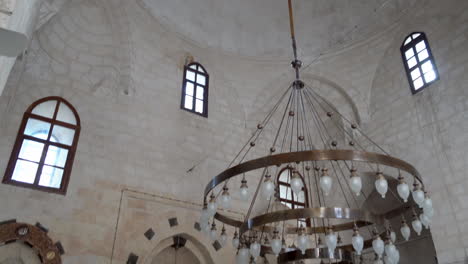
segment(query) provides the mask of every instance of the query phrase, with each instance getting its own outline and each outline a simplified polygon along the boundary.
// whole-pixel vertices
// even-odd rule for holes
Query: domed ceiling
[[[287,0],[141,0],[157,20],[169,29],[177,32],[201,46],[217,48],[234,54],[246,56],[275,57],[282,57],[291,55],[289,32]],[[416,0],[293,0],[295,15],[298,45],[302,53],[312,55],[353,40],[361,39],[388,27],[394,23],[415,4]]]

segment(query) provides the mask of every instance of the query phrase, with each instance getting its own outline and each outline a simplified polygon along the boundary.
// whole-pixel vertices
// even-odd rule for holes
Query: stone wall
[[[67,196],[56,195],[0,184],[0,221],[12,218],[31,223],[40,222],[49,228],[51,237],[62,242],[66,252],[64,263],[125,263],[131,253],[137,255],[142,263],[151,263],[159,244],[174,235],[184,234],[193,239],[192,243],[215,263],[232,263],[223,261],[234,254],[231,246],[217,252],[210,241],[194,228],[204,186],[213,176],[226,167],[239,149],[240,142],[248,137],[267,109],[272,95],[288,86],[292,76],[288,61],[262,58],[243,58],[200,46],[169,30],[143,8],[140,1],[112,0],[71,0],[65,4],[57,15],[50,18],[34,35],[28,55],[17,62],[0,99],[0,172],[5,170],[23,113],[32,102],[46,96],[62,96],[73,104],[81,117],[82,130]],[[466,178],[467,104],[466,80],[468,15],[464,1],[417,1],[417,11],[407,13],[399,22],[370,38],[331,50],[317,58],[305,58],[304,79],[351,119],[363,125],[373,138],[395,155],[413,163],[423,174],[436,206],[433,233],[440,263],[464,262],[468,252],[465,206],[467,182]],[[408,33],[420,30],[427,32],[442,79],[417,95],[411,96],[398,48]],[[187,56],[192,56],[206,67],[211,76],[209,118],[200,117],[179,109],[183,66]],[[231,182],[235,208],[239,210],[246,206],[236,199],[239,182]],[[143,235],[151,227],[155,232],[155,238],[150,241]],[[170,227],[167,219],[177,217],[179,227]],[[241,217],[234,209],[233,215]]]

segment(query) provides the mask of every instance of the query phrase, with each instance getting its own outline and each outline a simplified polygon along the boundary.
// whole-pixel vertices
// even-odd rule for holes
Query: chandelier
[[[342,114],[314,89],[300,79],[300,69],[303,63],[298,59],[295,36],[292,3],[288,0],[290,28],[294,58],[292,65],[295,72],[295,79],[279,97],[227,168],[209,182],[204,190],[204,206],[201,214],[200,225],[213,241],[217,240],[223,246],[227,245],[228,237],[225,226],[231,226],[235,231],[232,243],[237,252],[235,257],[238,264],[254,263],[259,257],[268,254],[277,256],[278,263],[294,263],[306,260],[347,263],[357,263],[364,250],[372,248],[375,256],[375,263],[398,264],[400,257],[396,243],[397,237],[389,220],[401,217],[403,221],[399,227],[403,242],[409,240],[412,227],[417,236],[421,234],[423,227],[429,228],[434,212],[431,199],[425,191],[421,176],[411,164],[391,156],[364,133],[356,123]],[[225,213],[231,206],[232,182],[241,179],[238,196],[249,205],[241,220]],[[398,206],[384,206],[376,212],[366,202],[372,193],[378,193],[377,199],[388,199],[388,195],[398,202]],[[261,212],[254,215],[254,206],[265,205]],[[248,180],[256,182],[254,190],[250,191]],[[406,221],[405,215],[412,212],[412,218]],[[219,236],[216,225],[223,225]],[[252,156],[257,158],[246,160]],[[267,155],[259,156],[263,152]]]

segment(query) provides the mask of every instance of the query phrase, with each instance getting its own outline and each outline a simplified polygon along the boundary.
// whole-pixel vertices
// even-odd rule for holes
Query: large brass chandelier
[[[227,168],[208,183],[204,192],[204,205],[201,215],[200,224],[213,241],[217,240],[224,246],[228,240],[225,225],[233,227],[235,232],[232,243],[236,250],[236,262],[240,264],[254,263],[261,256],[268,254],[276,255],[279,263],[293,263],[304,260],[347,263],[355,263],[365,248],[372,248],[375,254],[375,263],[398,264],[400,256],[395,244],[397,237],[389,223],[392,218],[403,217],[400,229],[402,241],[408,241],[411,234],[410,224],[416,234],[420,236],[423,226],[429,228],[433,214],[432,201],[425,191],[421,176],[411,164],[391,156],[364,133],[356,123],[342,114],[314,89],[300,79],[300,69],[302,64],[297,55],[292,3],[288,0],[291,34],[294,57],[292,65],[295,71],[295,79],[279,98]],[[242,179],[238,195],[250,204],[242,220],[231,217],[224,212],[231,206],[230,184],[237,176]],[[399,201],[398,207],[380,208],[379,214],[367,207],[364,202],[375,191],[383,199],[391,195]],[[254,205],[266,202],[266,208],[258,214],[253,214]],[[247,160],[245,158],[261,151],[268,152],[265,156]],[[249,192],[248,178],[256,180],[255,191]],[[407,223],[404,214],[408,211],[413,214]],[[217,230],[216,223],[223,226],[220,235]],[[397,179],[397,185],[388,184],[393,179]],[[344,139],[338,138],[337,134],[344,135]],[[413,184],[411,189],[408,183]]]

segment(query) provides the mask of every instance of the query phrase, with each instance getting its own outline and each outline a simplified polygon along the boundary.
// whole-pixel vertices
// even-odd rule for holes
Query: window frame
[[[180,106],[181,109],[207,118],[208,116],[208,110],[209,88],[209,75],[205,68],[201,64],[197,62],[193,62],[184,66],[183,82],[182,87],[181,105]],[[188,81],[194,85],[193,102],[193,108],[192,110],[185,108],[185,104],[186,88]],[[201,86],[204,88],[203,103],[203,113],[196,112],[195,107],[196,98],[197,86]],[[187,71],[191,71],[195,73],[195,81],[187,80]],[[198,84],[197,79],[198,75],[203,75],[205,78],[205,85]],[[196,69],[192,69],[191,66],[196,66]],[[202,71],[199,70],[201,67]]]
[[[290,204],[291,205],[290,209],[299,209],[294,207],[299,206],[303,206],[300,208],[308,208],[309,206],[309,196],[307,187],[303,176],[298,172],[297,173],[301,179],[303,183],[304,201],[304,203],[299,202],[294,200],[295,196],[296,196],[293,191],[290,185],[290,183],[279,180],[281,176],[284,171],[289,170],[291,176],[293,170],[291,167],[287,166],[278,172],[276,182],[278,187],[277,188],[277,197],[281,204],[286,203]],[[289,190],[291,193],[291,200],[284,198],[281,197],[280,185],[281,186],[285,186],[290,189]],[[304,220],[306,221],[299,221],[297,222],[305,223],[306,226],[310,228],[311,224],[310,218],[308,218]]]
[[[410,89],[413,95],[420,92],[429,86],[433,83],[439,80],[439,74],[437,66],[429,43],[425,33],[423,32],[413,32],[407,36],[404,40],[400,48],[400,50],[404,66],[408,81],[410,85]],[[414,83],[411,76],[411,70],[418,68],[421,70],[421,65],[426,62],[431,60],[433,69],[436,75],[435,79],[428,83],[424,79],[424,73],[421,72],[421,77],[424,83],[424,85],[415,90]],[[421,61],[419,60],[418,53],[414,50],[414,56],[417,63],[411,68],[409,68],[408,61],[405,56],[405,52],[416,47],[416,44],[420,42],[420,41],[424,41],[426,45],[426,49],[428,53],[428,57]],[[416,34],[421,34],[413,39],[412,37],[412,36]],[[404,43],[409,39],[407,38],[411,38],[412,40],[406,44]]]
[[[67,101],[61,97],[55,96],[51,96],[40,99],[36,101],[28,107],[23,116],[9,161],[3,178],[2,183],[16,186],[26,188],[64,195],[66,194],[69,182],[81,129],[81,124],[79,116],[75,108]],[[37,164],[38,164],[36,175],[32,184],[18,181],[12,179],[17,161],[20,160],[19,156],[24,140],[29,140],[44,144],[40,160]],[[40,175],[45,164],[45,160],[50,146],[53,146],[69,150],[68,153],[63,170],[62,178],[60,188],[56,188],[39,185]],[[27,135],[24,134],[27,123],[30,118],[36,119],[50,124],[49,135],[47,140]],[[53,135],[52,132],[55,125],[75,130],[74,137],[71,145],[67,145],[62,143],[50,141],[50,139]],[[32,113],[35,107],[47,101],[57,101],[52,118],[39,115]],[[64,103],[72,112],[76,120],[76,125],[57,120],[57,116],[61,103]],[[49,165],[52,167],[57,167],[53,165]]]

